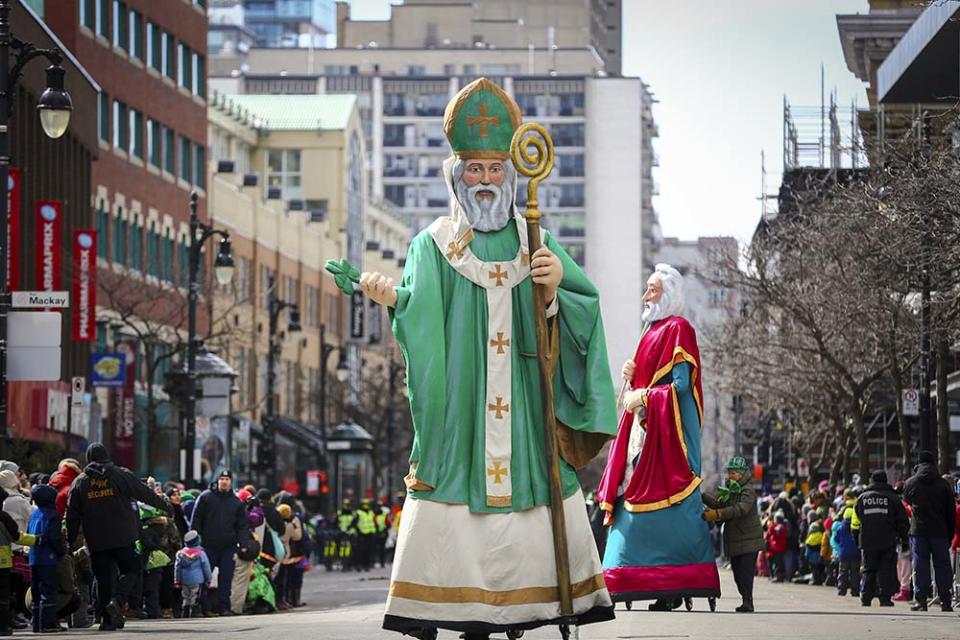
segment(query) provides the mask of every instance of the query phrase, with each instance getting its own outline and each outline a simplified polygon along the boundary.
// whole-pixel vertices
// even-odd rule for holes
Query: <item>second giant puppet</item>
[[[597,290],[549,232],[543,235],[544,250],[528,255],[526,222],[514,205],[517,173],[508,159],[511,139],[521,120],[517,104],[492,81],[482,78],[464,87],[447,107],[443,126],[455,155],[444,162],[443,173],[449,191],[450,211],[412,239],[401,283],[397,286],[381,274],[365,273],[360,278],[361,288],[376,302],[389,306],[393,332],[406,360],[410,405],[415,432],[406,482],[410,498],[405,502],[383,627],[429,639],[441,628],[466,632],[467,639],[486,639],[489,633],[532,628],[557,622],[560,615],[551,523],[531,280],[545,286],[548,322],[554,346],[553,379],[561,455],[561,472],[575,616],[579,625],[614,617],[575,470],[590,460],[613,434],[616,417]]]
[[[656,599],[663,608],[669,600],[691,596],[719,597],[719,578],[700,494],[702,402],[701,367],[695,331],[688,321],[679,315],[683,308],[683,277],[671,266],[658,263],[644,295],[644,331],[633,360],[626,363],[623,374],[632,388],[623,395],[624,410],[598,493],[609,530],[603,563],[605,580],[614,601]]]

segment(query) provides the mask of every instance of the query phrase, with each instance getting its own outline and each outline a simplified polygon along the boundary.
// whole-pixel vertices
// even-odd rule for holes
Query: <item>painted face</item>
[[[464,183],[469,187],[473,187],[478,184],[502,187],[505,177],[503,161],[498,159],[473,159],[467,161],[463,176]],[[495,191],[480,189],[474,194],[477,201],[494,199]]]
[[[647,287],[642,299],[644,303],[659,303],[662,295],[662,286],[661,279],[655,275],[648,278]]]

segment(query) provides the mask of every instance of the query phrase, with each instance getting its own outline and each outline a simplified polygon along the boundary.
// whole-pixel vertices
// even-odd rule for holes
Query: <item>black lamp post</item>
[[[202,249],[205,242],[215,236],[220,236],[219,250],[214,263],[215,276],[219,284],[224,285],[228,284],[232,277],[234,265],[229,234],[199,221],[197,213],[198,195],[193,191],[190,198],[190,245],[188,273],[188,343],[185,392],[185,423],[184,436],[181,448],[181,478],[185,479],[197,480],[194,473],[194,459],[196,447],[196,412],[197,390],[196,360],[200,341],[197,337],[197,305],[201,284],[198,280],[200,262],[202,258]]]
[[[396,458],[394,447],[396,426],[396,396],[401,384],[400,378],[406,371],[404,362],[395,362],[393,349],[391,349],[388,363],[389,387],[388,403],[386,410],[386,474],[386,496],[392,501],[396,474],[395,466]]]
[[[267,392],[265,416],[263,421],[264,443],[261,459],[266,471],[267,487],[272,490],[276,490],[276,446],[275,409],[276,357],[281,348],[276,339],[280,312],[289,308],[288,332],[294,333],[301,331],[299,306],[295,303],[278,299],[276,294],[275,279],[272,275],[268,282],[268,306],[269,314],[268,337],[267,382]]]
[[[336,351],[340,350],[340,356],[336,371],[336,376],[339,382],[345,382],[349,375],[344,349],[326,342],[326,328],[324,323],[320,325],[320,346],[321,350],[319,392],[319,432],[322,448],[322,463],[325,470],[330,471],[327,447],[328,438],[327,429],[327,410],[326,381],[329,357]],[[321,513],[329,513],[327,502],[328,496],[322,496]]]
[[[42,126],[47,136],[56,139],[64,134],[68,126],[72,109],[71,98],[64,88],[65,71],[62,66],[62,57],[58,50],[40,49],[13,36],[10,22],[11,0],[0,0],[0,185],[6,186],[9,178],[10,150],[9,126],[15,102],[16,86],[26,64],[38,57],[45,57],[50,64],[46,71],[47,78],[46,89],[41,96],[37,106]],[[5,457],[7,436],[7,363],[7,319],[11,302],[7,285],[9,253],[8,222],[8,198],[4,195],[0,200],[0,457]],[[16,59],[14,65],[10,67],[10,54],[12,48]]]

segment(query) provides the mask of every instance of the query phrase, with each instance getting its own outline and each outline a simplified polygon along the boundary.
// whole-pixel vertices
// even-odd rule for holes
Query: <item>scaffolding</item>
[[[862,134],[860,130],[857,117],[858,109],[854,100],[849,107],[839,107],[835,93],[830,93],[828,104],[824,101],[817,107],[791,105],[785,95],[783,106],[783,166],[785,171],[802,168],[839,169],[856,169],[866,165]]]

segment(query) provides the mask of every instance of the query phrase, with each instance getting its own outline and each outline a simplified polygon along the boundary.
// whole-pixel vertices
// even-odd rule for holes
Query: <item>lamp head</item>
[[[228,236],[224,236],[219,243],[219,250],[214,263],[215,276],[218,283],[222,286],[228,285],[231,281],[235,265],[234,259],[232,255],[232,247]]]
[[[42,126],[47,136],[53,139],[60,137],[67,131],[73,106],[70,96],[64,89],[64,81],[65,71],[61,65],[57,64],[48,67],[46,71],[46,88],[39,100],[37,106]]]

